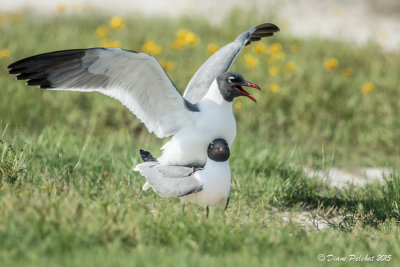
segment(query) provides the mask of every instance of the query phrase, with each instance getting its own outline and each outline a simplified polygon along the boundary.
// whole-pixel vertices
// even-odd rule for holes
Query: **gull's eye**
[[[228,82],[231,83],[236,82],[236,78],[232,76],[228,78]]]

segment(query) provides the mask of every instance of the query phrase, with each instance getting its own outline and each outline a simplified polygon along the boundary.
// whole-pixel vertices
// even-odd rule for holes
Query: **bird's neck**
[[[209,89],[207,93],[200,102],[201,103],[208,105],[226,106],[228,108],[232,108],[232,103],[234,102],[229,102],[224,99],[221,93],[216,80],[214,80]]]
[[[207,161],[204,167],[204,170],[202,171],[209,172],[209,171],[213,172],[217,170],[223,170],[227,168],[229,169],[229,160],[227,160],[223,162],[218,162],[213,160],[209,158],[207,158]]]

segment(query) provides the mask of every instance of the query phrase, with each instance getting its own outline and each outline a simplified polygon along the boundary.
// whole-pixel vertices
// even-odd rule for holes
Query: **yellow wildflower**
[[[181,49],[185,47],[186,46],[192,46],[192,47],[196,46],[199,42],[199,38],[197,35],[186,29],[179,29],[177,33],[177,39],[169,45],[173,49]]]
[[[343,70],[342,74],[347,77],[349,77],[353,76],[354,72],[352,69],[348,68],[344,69],[346,70]]]
[[[51,185],[42,185],[41,188],[43,190],[48,189],[52,189],[55,188]]]
[[[99,38],[104,38],[108,36],[109,32],[108,28],[105,26],[101,26],[97,28],[96,31],[96,36]]]
[[[288,73],[293,73],[295,72],[297,68],[296,64],[293,61],[289,61],[284,67],[284,71]]]
[[[125,22],[123,18],[118,16],[115,16],[111,18],[110,23],[109,23],[111,28],[115,30],[123,28],[125,26]]]
[[[172,71],[175,67],[175,62],[171,61],[160,61],[161,66],[162,66],[165,71]]]
[[[184,43],[187,45],[193,46],[197,45],[199,41],[199,37],[193,33],[186,29],[182,29],[178,31],[177,34],[178,39],[184,40]]]
[[[329,70],[333,70],[337,68],[339,64],[338,60],[335,58],[331,58],[327,59],[324,63],[324,68],[329,71]]]
[[[185,45],[184,40],[180,40],[178,39],[174,41],[175,42],[170,43],[170,48],[178,50],[178,49],[182,49]]]
[[[373,83],[369,82],[365,83],[364,83],[361,88],[362,93],[365,94],[372,93],[370,92],[374,91],[375,87]]]
[[[271,60],[274,61],[272,62],[279,61],[285,58],[285,53],[281,51],[276,53],[275,53],[271,55]]]
[[[297,52],[299,50],[300,46],[299,44],[295,43],[290,46],[292,47],[290,47],[292,52]]]
[[[255,44],[253,48],[253,51],[258,54],[265,55],[267,52],[267,48],[268,50],[267,46],[263,43],[259,42]]]
[[[218,45],[214,43],[210,43],[207,47],[207,53],[209,56],[215,53],[219,48],[219,46]]]
[[[3,185],[1,188],[0,186],[0,191],[4,191],[5,189],[5,187]]]
[[[270,64],[272,64],[276,62],[284,59],[285,57],[285,53],[281,51],[279,52],[277,52],[270,55],[269,57],[265,59],[265,63],[269,65]]]
[[[57,7],[58,14],[59,13],[64,13],[66,10],[66,6],[63,4],[59,4]]]
[[[250,69],[251,69],[258,65],[259,61],[258,58],[257,58],[250,54],[245,54],[244,56],[244,60],[247,68]]]
[[[279,43],[273,43],[269,48],[269,53],[273,54],[281,51],[282,49],[282,45]]]
[[[155,43],[154,41],[150,40],[149,40],[141,47],[141,51],[148,54],[155,56],[161,53],[162,51],[162,46]]]
[[[276,65],[272,65],[274,66],[269,67],[268,71],[271,76],[275,76],[279,74],[280,70],[280,67]]]
[[[272,93],[277,93],[281,90],[280,89],[279,85],[275,84],[271,84],[268,86],[268,90]]]
[[[234,108],[239,110],[240,108],[241,110],[242,105],[241,101],[237,101],[234,105]]]
[[[120,48],[121,46],[121,42],[117,40],[113,41],[109,41],[105,40],[107,41],[103,42],[104,45],[103,46],[107,47],[116,48]]]
[[[121,42],[116,40],[114,41],[112,41],[108,39],[103,39],[102,41],[101,39],[100,46],[105,47],[120,48],[121,46]]]
[[[10,55],[10,51],[7,49],[2,49],[4,50],[0,50],[0,59],[9,57]]]

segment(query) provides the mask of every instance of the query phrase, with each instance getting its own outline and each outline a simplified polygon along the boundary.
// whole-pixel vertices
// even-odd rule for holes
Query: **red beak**
[[[255,98],[250,94],[241,87],[243,86],[235,86],[235,89],[240,92],[243,96],[247,96],[249,98],[254,102],[257,102]],[[246,82],[248,83],[243,85],[244,86],[251,87],[257,89],[261,91],[260,87],[256,84],[250,82]]]
[[[248,84],[244,86],[255,88],[261,91],[261,88],[256,84],[249,82],[246,83]]]

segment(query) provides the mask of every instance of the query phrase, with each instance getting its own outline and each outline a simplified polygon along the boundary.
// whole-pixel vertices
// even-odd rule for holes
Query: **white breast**
[[[162,148],[163,152],[162,156],[157,159],[163,165],[194,165],[192,164],[204,165],[207,157],[207,148],[210,143],[217,138],[221,138],[226,140],[231,147],[236,135],[236,122],[232,110],[232,102],[225,101],[220,93],[216,81],[211,86],[208,93],[198,104],[200,111],[195,113],[193,124],[187,126],[182,129],[167,142]]]
[[[204,170],[199,171],[194,174],[197,179],[199,179],[203,186],[203,190],[197,193],[185,196],[181,198],[184,202],[188,202],[195,203],[202,206],[225,206],[230,193],[230,188],[231,178],[229,166],[229,161],[223,162],[218,162],[208,159],[207,163],[205,166]]]

